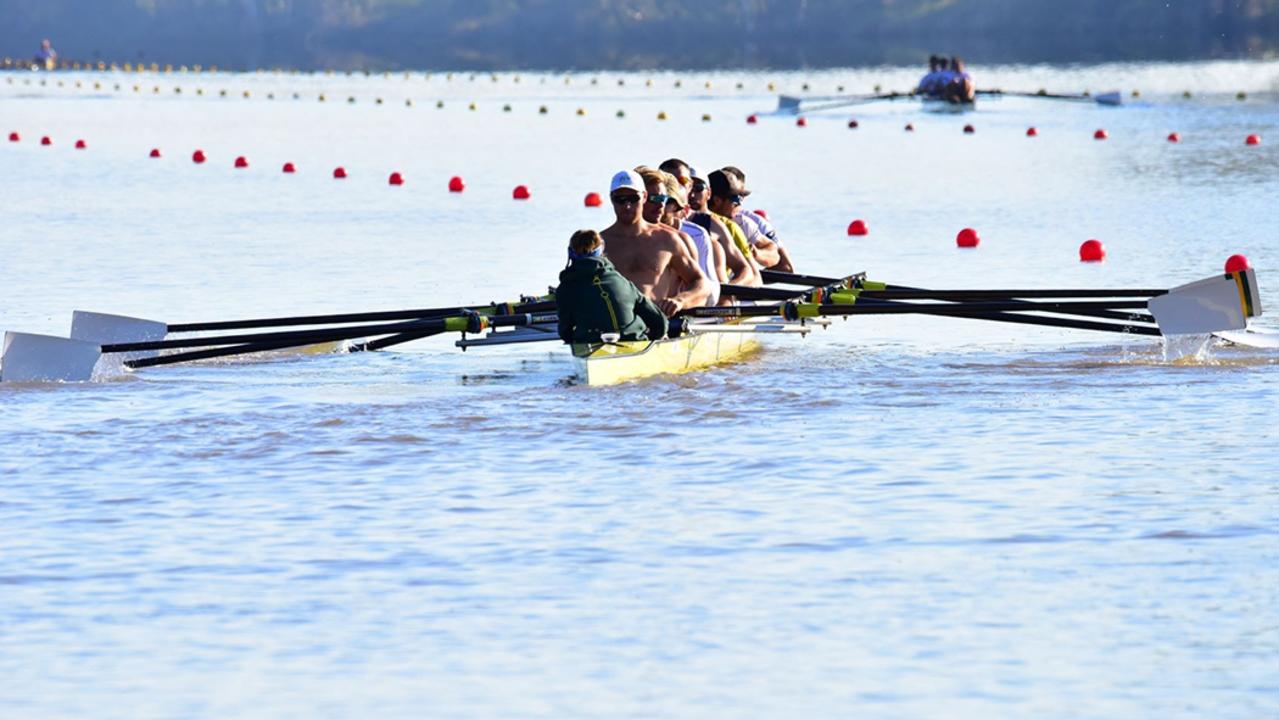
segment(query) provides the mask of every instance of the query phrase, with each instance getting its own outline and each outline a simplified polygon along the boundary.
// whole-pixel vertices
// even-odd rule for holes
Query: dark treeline
[[[1279,0],[223,0],[0,0],[0,55],[30,57],[42,37],[50,37],[65,59],[217,65],[230,68],[287,67],[306,69],[602,69],[818,67],[917,62],[930,51],[961,53],[976,62],[1076,62],[1276,56],[1279,52]]]

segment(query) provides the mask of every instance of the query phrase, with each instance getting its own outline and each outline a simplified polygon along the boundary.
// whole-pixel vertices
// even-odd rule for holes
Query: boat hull
[[[923,98],[921,102],[923,111],[931,113],[948,114],[961,114],[967,112],[975,111],[975,103],[970,102],[966,103],[956,103],[940,98]]]
[[[574,344],[572,348],[576,378],[580,383],[590,386],[606,386],[666,374],[679,374],[739,360],[759,351],[761,345],[755,334],[750,332],[698,332],[676,338],[656,341],[626,341],[612,344],[596,345]]]

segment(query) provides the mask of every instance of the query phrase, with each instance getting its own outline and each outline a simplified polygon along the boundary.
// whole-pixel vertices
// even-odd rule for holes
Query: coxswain
[[[604,243],[600,234],[593,230],[579,230],[571,236],[568,250],[569,264],[559,275],[560,283],[555,291],[558,319],[558,335],[566,343],[600,343],[606,335],[617,341],[656,340],[666,336],[667,319],[660,309],[614,267],[604,255]]]
[[[610,198],[616,221],[602,232],[606,255],[619,272],[632,282],[669,317],[682,309],[705,305],[711,289],[707,280],[698,266],[696,258],[677,231],[671,228],[645,221],[642,212],[643,205],[649,198],[643,181],[635,172],[624,170],[615,174],[610,184]]]

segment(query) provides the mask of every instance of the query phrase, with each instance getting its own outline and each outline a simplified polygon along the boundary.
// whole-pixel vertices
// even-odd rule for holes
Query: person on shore
[[[625,169],[615,174],[610,184],[610,198],[616,221],[601,233],[604,243],[604,253],[622,275],[632,282],[669,317],[682,309],[705,305],[711,289],[706,278],[699,269],[696,258],[677,231],[665,226],[648,222],[643,218],[643,205],[650,200],[643,180],[634,172]]]
[[[966,72],[963,59],[957,56],[951,59],[949,78],[947,82],[945,96],[951,103],[973,103],[975,98],[975,87],[971,76]]]
[[[739,207],[733,218],[742,229],[755,257],[761,266],[783,272],[794,272],[794,267],[787,251],[778,238],[775,228],[767,218],[760,214]],[[721,170],[736,177],[745,189],[745,172],[734,166],[726,166]],[[777,260],[771,264],[767,264],[775,255]],[[744,190],[745,194],[750,195],[750,190]]]
[[[36,65],[42,69],[51,71],[57,68],[58,53],[53,48],[50,40],[46,38],[42,40],[40,49],[36,53],[34,61]]]
[[[566,343],[601,343],[603,335],[616,335],[619,341],[661,339],[667,332],[667,317],[603,256],[604,243],[600,234],[593,230],[579,230],[571,236],[568,249],[569,265],[559,274],[560,283],[555,292],[558,318],[558,336]]]

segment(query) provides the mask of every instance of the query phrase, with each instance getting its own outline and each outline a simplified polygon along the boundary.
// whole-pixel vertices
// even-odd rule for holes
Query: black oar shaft
[[[894,293],[891,299],[949,299],[944,295],[953,295],[957,299],[1047,298],[1062,298],[1151,297],[1168,293],[1167,289],[1135,289],[1131,288],[1109,289],[1024,289],[962,290],[932,290],[905,286],[887,285],[884,290],[861,290],[864,296],[870,297],[880,293]],[[845,282],[840,278],[784,273],[771,270],[762,270],[762,278],[766,283],[802,285],[815,287]]]
[[[502,307],[495,303],[487,305],[414,309],[394,311],[380,311],[267,318],[224,321],[182,323],[170,324],[166,327],[169,332],[215,331],[274,327],[410,320],[461,314],[469,310],[474,311]],[[513,312],[543,312],[555,308],[553,300],[529,303],[516,304],[509,309]]]
[[[446,318],[429,318],[407,322],[384,324],[348,326],[343,327],[269,333],[238,334],[141,342],[109,344],[103,345],[101,349],[102,353],[112,353],[220,346],[248,343],[283,343],[308,344],[407,331],[428,330],[436,327],[443,328]]]

